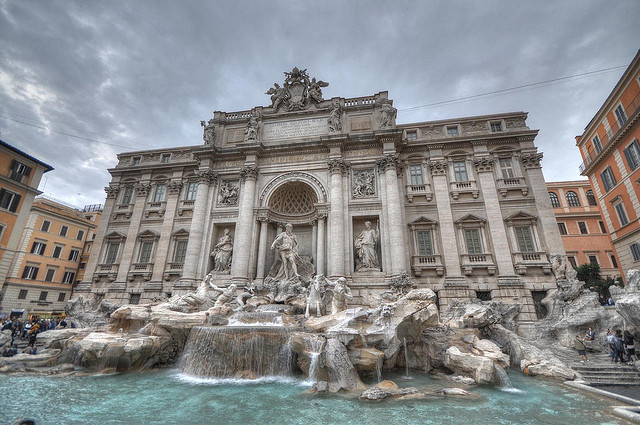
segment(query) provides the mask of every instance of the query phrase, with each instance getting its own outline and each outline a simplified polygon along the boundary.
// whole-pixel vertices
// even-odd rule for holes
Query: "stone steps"
[[[583,363],[573,363],[571,367],[582,376],[583,380],[590,385],[595,386],[628,386],[640,388],[640,371],[636,365],[630,365],[611,362],[610,358],[605,354],[598,354],[589,356],[590,361]]]

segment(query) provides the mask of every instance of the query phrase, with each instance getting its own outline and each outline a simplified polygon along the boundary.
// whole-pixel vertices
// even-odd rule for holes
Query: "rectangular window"
[[[458,136],[459,134],[458,127],[456,126],[448,126],[447,128],[446,126],[447,135],[450,136]]]
[[[610,190],[616,185],[616,181],[611,168],[609,165],[601,174],[601,178],[606,192]]]
[[[491,132],[502,132],[502,123],[500,122],[491,122],[490,127],[491,125]]]
[[[62,225],[60,231],[60,236],[66,237],[68,232],[68,226]]]
[[[618,268],[617,260],[616,259],[615,255],[610,255],[611,263],[613,268]]]
[[[83,240],[84,236],[84,230],[78,230],[76,238],[78,240]]]
[[[622,202],[619,202],[614,205],[615,209],[619,219],[621,227],[622,226],[624,226],[629,223],[627,215],[624,206]]]
[[[422,167],[421,165],[412,165],[409,167],[410,173],[411,186],[412,185],[421,185],[425,182],[423,182]]]
[[[640,146],[638,140],[634,139],[632,143],[623,151],[628,165],[630,170],[634,170],[636,168],[640,165]]]
[[[128,186],[124,188],[121,204],[124,205],[129,205],[131,202],[133,194],[133,190],[134,190],[132,186]]]
[[[483,251],[480,237],[480,233],[479,229],[465,229],[464,231],[466,244],[467,248],[467,254],[479,254],[483,253]]]
[[[82,270],[85,269],[86,265],[86,263],[80,263],[78,268],[80,269],[78,270]]]
[[[526,253],[535,252],[536,250],[534,242],[532,235],[530,226],[523,226],[521,227],[515,227],[515,231],[517,239],[520,252]]]
[[[154,197],[154,202],[162,202],[163,200],[166,186],[164,184],[160,184],[156,186],[156,189]]]
[[[9,178],[18,182],[22,182],[23,177],[28,177],[33,169],[25,165],[14,159],[11,163],[10,170]]]
[[[130,297],[129,304],[139,304],[141,294],[130,294]]]
[[[104,263],[107,264],[114,264],[116,261],[119,248],[119,243],[112,243],[108,244]]]
[[[577,268],[577,264],[576,260],[574,256],[567,256],[567,258],[569,262],[574,269]]]
[[[26,299],[28,291],[29,290],[23,289],[21,289],[18,296],[18,299]]]
[[[141,157],[133,157],[132,160],[132,165],[139,165],[141,161]]]
[[[178,240],[176,243],[176,247],[175,251],[174,260],[175,263],[184,263],[186,256],[187,245],[188,241],[186,240]]]
[[[52,256],[54,258],[59,258],[61,257],[62,249],[63,249],[62,246],[55,246],[54,249]]]
[[[453,166],[455,181],[458,182],[464,182],[468,181],[468,179],[465,161],[455,161],[457,162],[453,162]]]
[[[433,247],[431,231],[417,231],[418,255],[423,256],[429,256],[433,255]]]
[[[597,134],[592,140],[593,145],[596,152],[596,153],[600,153],[602,151],[602,147],[601,142]]]
[[[0,224],[0,239],[1,239],[3,234],[6,227],[4,224]]]
[[[68,260],[71,261],[78,261],[79,254],[79,250],[73,249],[70,252]]]
[[[503,179],[514,178],[515,176],[515,172],[514,174],[512,159],[510,158],[503,158],[499,160],[499,161]]]
[[[619,124],[622,127],[627,121],[627,116],[621,104],[616,107],[615,111],[614,111]]]
[[[561,235],[566,235],[568,234],[567,229],[565,223],[558,223],[558,227]]]
[[[191,201],[195,200],[197,192],[198,184],[197,182],[190,182],[188,185],[187,189],[186,200]]]
[[[588,257],[590,264],[598,264],[598,261],[597,256],[593,255],[589,255]]]
[[[588,234],[588,230],[585,222],[578,222],[578,224],[579,230],[581,234]]]
[[[0,189],[0,208],[8,210],[11,212],[16,212],[21,198],[21,195],[12,192],[5,189]]]
[[[44,255],[45,250],[46,248],[46,244],[41,242],[34,242],[33,244],[30,253],[38,255]]]
[[[600,227],[601,233],[607,233],[605,225],[603,221],[599,221],[599,225]]]
[[[55,274],[55,269],[48,269],[45,277],[45,281],[49,282],[53,282],[53,281]]]
[[[48,232],[50,227],[51,222],[47,220],[43,220],[40,230],[44,232]]]
[[[634,261],[639,261],[640,259],[640,245],[639,243],[635,243],[630,245],[630,248],[632,255]]]
[[[66,293],[59,293],[58,300],[58,302],[64,302],[66,297]]]
[[[150,262],[151,254],[152,254],[153,242],[149,241],[144,241],[146,242],[142,242],[140,249],[139,263],[148,263]]]
[[[169,154],[162,154],[161,157],[161,162],[164,163],[169,163],[171,155]]]
[[[67,271],[64,274],[63,279],[63,283],[67,283],[68,284],[73,283],[74,278],[76,273]]]
[[[39,298],[39,301],[46,301],[48,295],[48,291],[41,291]]]
[[[411,141],[416,140],[417,140],[417,132],[415,131],[408,131],[406,132],[407,140]]]
[[[85,252],[88,253],[91,251],[91,247],[92,245],[91,243],[87,243],[87,245],[85,247]]]

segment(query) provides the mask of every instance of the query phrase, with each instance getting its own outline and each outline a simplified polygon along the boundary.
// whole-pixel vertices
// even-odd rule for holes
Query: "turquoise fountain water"
[[[365,402],[343,395],[313,396],[303,393],[310,383],[292,378],[263,379],[258,381],[241,381],[230,379],[197,379],[175,370],[162,370],[154,372],[96,376],[56,376],[0,375],[0,384],[4,395],[0,405],[0,423],[9,424],[21,416],[35,418],[37,425],[81,424],[85,425],[136,424],[337,424],[474,424],[621,424],[626,423],[604,413],[612,402],[592,397],[541,379],[530,378],[514,372],[510,373],[511,384],[520,391],[505,391],[491,387],[473,387],[473,391],[483,396],[482,400],[467,400],[456,398],[399,401],[387,400],[380,403]],[[394,374],[385,373],[384,378],[396,380],[400,385],[434,389],[449,385],[446,381],[438,380],[413,372],[411,382],[401,382],[402,372]]]

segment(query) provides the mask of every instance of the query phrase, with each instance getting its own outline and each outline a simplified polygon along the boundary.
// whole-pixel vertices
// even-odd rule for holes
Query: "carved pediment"
[[[519,212],[513,214],[509,216],[505,219],[505,221],[510,222],[519,221],[523,221],[530,222],[537,221],[537,217],[529,213],[523,211],[519,211]]]
[[[113,241],[122,241],[126,239],[126,235],[123,234],[116,231],[112,231],[106,235],[104,239],[106,240]]]
[[[172,236],[177,237],[184,236],[188,237],[189,236],[189,232],[185,229],[183,228],[179,228],[181,229],[178,229],[172,233]]]
[[[430,219],[423,216],[409,223],[409,225],[435,225],[438,223],[435,221]]]
[[[455,221],[456,224],[480,223],[484,223],[487,221],[486,220],[482,218],[472,214],[469,214]]]
[[[159,238],[160,234],[149,229],[146,229],[138,234],[138,237],[141,238]]]

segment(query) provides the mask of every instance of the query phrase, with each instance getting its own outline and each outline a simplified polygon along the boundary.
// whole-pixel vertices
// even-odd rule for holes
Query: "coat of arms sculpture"
[[[287,111],[306,109],[313,103],[320,104],[323,100],[321,88],[329,86],[329,83],[309,77],[306,69],[301,70],[294,66],[291,72],[284,72],[286,78],[282,87],[277,83],[264,94],[271,95],[271,107],[274,113],[283,108]]]

